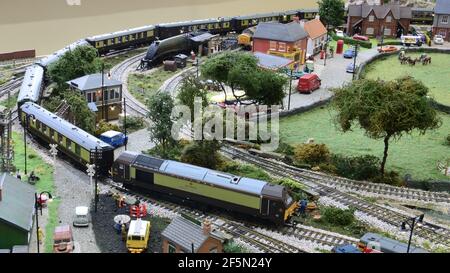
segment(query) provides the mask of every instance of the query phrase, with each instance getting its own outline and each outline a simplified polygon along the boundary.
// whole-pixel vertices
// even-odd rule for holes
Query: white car
[[[442,45],[444,42],[443,36],[441,35],[435,35],[434,38],[434,43],[437,44]]]
[[[336,36],[340,37],[344,37],[344,35],[343,31],[339,30],[336,30]]]
[[[75,210],[75,215],[73,223],[73,226],[78,227],[85,227],[89,226],[90,219],[89,218],[89,208],[84,206],[77,206]]]

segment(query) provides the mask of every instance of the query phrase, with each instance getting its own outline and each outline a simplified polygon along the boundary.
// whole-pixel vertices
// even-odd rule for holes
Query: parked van
[[[306,74],[300,78],[298,83],[297,90],[301,93],[311,93],[315,90],[321,87],[321,79],[315,74]]]
[[[401,41],[404,46],[408,46],[408,47],[413,45],[422,46],[422,39],[420,36],[406,35],[407,36],[403,35],[401,37]]]
[[[54,235],[54,243],[53,252],[56,253],[71,253],[74,249],[73,235],[71,227],[68,225],[62,225],[64,226],[59,226],[55,228]]]
[[[111,130],[100,135],[100,139],[110,145],[114,147],[118,147],[126,145],[128,140],[128,137],[123,134],[123,133]]]

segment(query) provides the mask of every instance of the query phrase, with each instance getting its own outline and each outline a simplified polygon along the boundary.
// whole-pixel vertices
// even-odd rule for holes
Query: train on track
[[[298,208],[298,204],[290,195],[285,187],[271,184],[265,181],[232,175],[201,167],[170,160],[165,160],[134,152],[123,152],[115,161],[112,168],[112,177],[115,182],[121,183],[127,188],[143,192],[159,193],[186,204],[193,206],[198,205],[215,207],[263,219],[279,225],[287,223]]]

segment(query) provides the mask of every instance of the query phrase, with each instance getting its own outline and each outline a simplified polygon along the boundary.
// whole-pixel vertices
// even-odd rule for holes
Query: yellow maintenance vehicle
[[[138,219],[130,222],[127,238],[126,247],[130,253],[141,253],[147,251],[148,245],[150,234],[150,230],[151,226],[150,222],[144,220]]]

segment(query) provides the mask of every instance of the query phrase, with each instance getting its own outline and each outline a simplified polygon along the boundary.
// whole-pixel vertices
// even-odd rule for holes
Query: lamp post
[[[291,96],[292,86],[292,81],[293,71],[294,70],[290,69],[290,73],[289,86],[289,91],[288,106],[288,112],[290,109]]]
[[[355,80],[356,70],[356,60],[358,52],[358,49],[359,45],[355,44],[354,47],[354,55],[353,70],[353,74],[352,79]]]
[[[37,252],[40,253],[39,237],[39,233],[38,214],[38,209],[40,209],[42,216],[42,194],[47,193],[49,198],[47,201],[47,202],[51,202],[52,201],[52,197],[51,193],[47,192],[48,191],[44,191],[39,194],[39,199],[37,193],[35,193],[35,208],[36,226],[36,234],[37,248]]]
[[[128,143],[127,136],[127,119],[126,104],[126,100],[125,96],[123,100],[124,108],[124,134],[126,139],[125,144],[125,152],[127,149],[127,141]]]
[[[407,224],[410,228],[410,233],[407,250],[407,253],[409,253],[410,249],[411,242],[414,229],[416,223],[421,223],[423,222],[424,214],[421,214],[421,215],[414,217],[412,217],[401,223],[401,230],[405,231],[406,230],[406,226]],[[411,224],[410,222],[411,220]]]
[[[383,48],[384,36],[385,26],[382,27],[381,38],[381,51]]]
[[[105,119],[105,108],[107,107],[105,107],[104,86],[104,63],[102,63],[102,83],[101,87],[102,97],[102,119]]]

